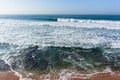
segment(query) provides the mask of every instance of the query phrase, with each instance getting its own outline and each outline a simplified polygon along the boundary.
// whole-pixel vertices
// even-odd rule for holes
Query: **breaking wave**
[[[32,21],[18,20],[6,20],[4,19],[0,21],[0,25],[3,26],[49,26],[64,27],[68,27],[83,28],[99,28],[112,29],[116,29],[120,30],[120,26],[118,25],[120,25],[120,21],[116,21],[102,20],[87,20],[73,19],[69,19],[60,18],[56,19],[52,19],[56,21],[55,22],[45,21]]]
[[[2,64],[1,66],[6,66],[1,68],[0,69],[1,69],[5,71],[10,69],[16,73],[17,75],[21,77],[21,80],[24,79],[23,76],[26,75],[30,76],[34,74],[40,74],[45,76],[48,78],[47,76],[53,76],[53,73],[61,77],[59,78],[62,79],[66,79],[70,77],[72,76],[70,75],[79,75],[84,77],[84,75],[86,75],[85,79],[86,78],[95,74],[102,73],[111,73],[113,69],[114,70],[118,70],[119,71],[120,66],[119,62],[120,63],[119,59],[120,55],[119,53],[110,53],[105,51],[108,50],[106,51],[113,50],[115,49],[99,47],[86,49],[87,48],[75,47],[68,47],[50,46],[44,47],[36,46],[32,46],[25,49],[21,50],[16,54],[18,55],[12,55],[6,59],[5,58],[6,63],[5,62],[1,60]],[[82,73],[79,73],[79,71],[82,71]],[[63,74],[67,74],[65,75],[63,77]],[[47,79],[43,79],[41,80],[45,80]],[[9,64],[6,64],[7,62]],[[52,80],[51,78],[50,80]]]
[[[105,21],[102,23],[99,22],[99,21],[95,23],[94,21],[88,22],[51,22],[44,22],[34,21],[36,22],[30,21],[12,20],[0,20],[0,42],[3,43],[7,43],[20,46],[27,45],[32,45],[49,46],[74,46],[87,47],[89,48],[98,46],[98,45],[111,47],[114,48],[120,48],[119,43],[120,45],[120,35],[119,37],[120,31],[120,22],[114,21]]]
[[[108,20],[98,20],[86,19],[80,19],[68,18],[69,19],[65,18],[57,18],[57,21],[60,22],[72,22],[85,23],[110,23],[115,22],[120,23],[120,21],[116,21]]]
[[[54,69],[59,69],[57,70],[66,69],[77,69],[86,70],[93,69],[97,70],[97,68],[102,67],[108,66],[112,68],[119,69],[120,66],[119,62],[119,53],[114,53],[114,56],[113,53],[109,53],[105,52],[107,50],[105,49],[101,47],[91,48],[87,49],[79,47],[58,47],[52,46],[44,47],[34,46],[22,50],[17,53],[19,55],[12,55],[5,60],[9,63],[9,64],[13,70],[22,69],[26,69],[24,70],[30,71],[49,72],[50,70],[54,71]],[[108,50],[110,49],[106,49]]]

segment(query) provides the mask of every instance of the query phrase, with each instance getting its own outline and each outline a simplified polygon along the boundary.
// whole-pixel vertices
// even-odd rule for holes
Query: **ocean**
[[[56,75],[56,73],[60,76],[61,76],[59,80],[67,80],[67,78],[74,74],[80,74],[79,72],[81,72],[81,74],[89,74],[97,73],[106,71],[111,72],[115,70],[120,71],[120,15],[0,15],[0,67],[0,71],[12,71],[14,72],[21,77],[21,80],[23,80],[23,72],[26,76],[29,72],[33,75],[35,74],[39,74],[49,76],[47,75],[51,76],[55,73]],[[53,80],[51,79],[46,79],[46,77],[45,76],[44,80]]]

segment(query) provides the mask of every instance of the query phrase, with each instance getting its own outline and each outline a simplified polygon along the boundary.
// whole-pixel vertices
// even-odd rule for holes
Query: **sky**
[[[120,14],[120,0],[0,0],[0,14]]]

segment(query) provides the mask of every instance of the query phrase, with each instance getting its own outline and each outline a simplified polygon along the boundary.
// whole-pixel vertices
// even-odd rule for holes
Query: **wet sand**
[[[14,74],[16,73],[12,72],[0,72],[0,80],[19,80],[19,77]]]
[[[110,73],[101,73],[101,74],[98,74],[88,78],[84,79],[79,76],[72,76],[69,80],[120,80],[120,73],[114,73],[114,74],[110,74]],[[14,72],[0,72],[0,80],[20,80],[20,78],[17,75],[16,76]],[[42,80],[42,79],[40,79],[40,76],[39,76],[39,79],[38,76],[35,77],[35,76],[34,77],[33,76],[31,77],[32,79],[31,80]],[[59,79],[52,79],[52,80],[59,80]],[[44,79],[43,79],[44,80]]]

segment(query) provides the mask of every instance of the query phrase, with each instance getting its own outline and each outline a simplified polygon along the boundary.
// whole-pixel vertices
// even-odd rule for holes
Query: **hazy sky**
[[[0,0],[0,14],[120,14],[120,0]]]

